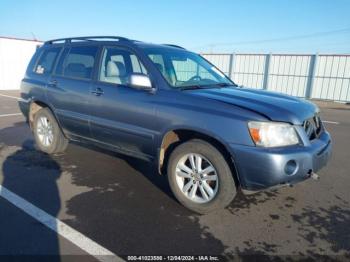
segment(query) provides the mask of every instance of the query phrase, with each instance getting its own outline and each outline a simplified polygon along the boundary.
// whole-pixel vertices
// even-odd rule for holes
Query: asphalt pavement
[[[213,255],[228,260],[238,258],[242,260],[249,259],[254,255],[280,256],[286,258],[310,257],[314,259],[325,258],[332,260],[350,259],[350,106],[336,103],[320,103],[322,119],[333,138],[333,156],[328,166],[319,172],[320,181],[309,180],[294,186],[273,191],[265,191],[254,195],[246,196],[239,194],[229,207],[224,210],[206,215],[197,215],[186,209],[177,202],[172,195],[164,177],[158,175],[152,166],[142,161],[100,149],[71,143],[64,154],[50,156],[40,152],[36,149],[31,132],[19,111],[17,104],[18,91],[0,91],[0,185],[20,197],[27,203],[44,212],[57,223],[57,228],[51,228],[29,215],[10,201],[0,196],[0,255],[61,255],[53,258],[62,261],[80,257],[85,261],[102,260],[91,255],[97,250],[92,247],[108,250],[118,259],[130,255]],[[80,238],[70,237],[78,233]]]

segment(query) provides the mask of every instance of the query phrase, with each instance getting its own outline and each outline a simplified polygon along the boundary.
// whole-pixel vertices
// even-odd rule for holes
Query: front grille
[[[322,125],[320,117],[317,115],[315,115],[315,116],[311,118],[304,121],[303,126],[307,136],[309,139],[310,140],[316,139],[319,135],[321,133]]]

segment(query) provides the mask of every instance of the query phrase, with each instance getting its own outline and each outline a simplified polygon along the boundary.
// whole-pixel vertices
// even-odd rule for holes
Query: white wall
[[[29,62],[36,49],[36,46],[41,44],[41,42],[24,40],[3,38],[0,37],[0,90],[15,90],[20,88],[20,83],[23,77]]]
[[[259,89],[264,88],[268,90],[289,94],[294,96],[337,101],[350,102],[350,55],[324,54],[315,55],[307,54],[210,54],[203,54],[203,56],[214,64],[234,80],[237,84]]]

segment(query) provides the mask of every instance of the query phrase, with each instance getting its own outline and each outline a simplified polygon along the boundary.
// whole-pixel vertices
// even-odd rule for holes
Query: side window
[[[46,75],[51,73],[57,57],[61,49],[62,48],[50,48],[50,49],[43,51],[42,55],[41,55],[37,64],[34,69],[34,72],[38,74],[42,74]]]
[[[66,47],[61,54],[56,67],[54,74],[59,75],[63,75],[63,67],[65,59],[68,53],[70,48],[68,47]]]
[[[139,73],[148,74],[145,68],[137,57],[137,56],[127,50],[119,48],[114,47],[110,47],[104,49],[102,57],[102,62],[99,77],[100,81],[118,84],[125,85],[127,84],[130,74],[135,73]]]
[[[91,79],[95,61],[95,59],[98,48],[97,46],[77,46],[70,48],[68,53],[65,49],[66,56],[61,58],[57,68],[56,74],[61,75],[68,77],[86,79]]]
[[[147,72],[143,65],[140,61],[137,57],[136,57],[137,56],[132,54],[130,57],[132,65],[133,71],[134,73],[138,73],[147,74]]]

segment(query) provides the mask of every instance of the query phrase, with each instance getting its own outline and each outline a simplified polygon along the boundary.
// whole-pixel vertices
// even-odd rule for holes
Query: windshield
[[[199,55],[184,50],[180,50],[169,48],[150,48],[144,50],[148,56],[153,62],[164,77],[171,87],[181,89],[186,89],[186,87],[208,87],[214,85],[219,85],[223,86],[228,85],[234,85],[234,83],[230,80],[220,71]]]

